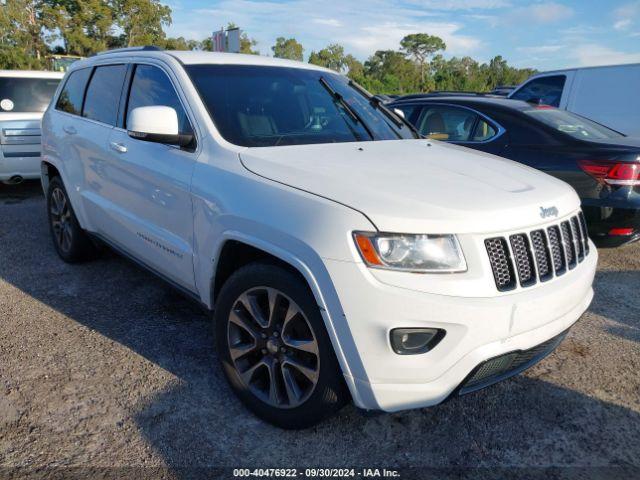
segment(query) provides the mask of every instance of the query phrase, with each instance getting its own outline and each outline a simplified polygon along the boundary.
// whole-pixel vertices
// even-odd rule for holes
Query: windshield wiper
[[[338,92],[322,77],[320,77],[319,81],[336,102],[338,102],[353,121],[355,124],[360,123],[366,131],[370,138],[374,139],[372,132],[359,115],[346,101],[342,95]]]
[[[423,137],[413,125],[385,105],[380,98],[370,95],[363,87],[351,80],[349,80],[348,85],[353,88],[370,102],[373,108],[381,112],[395,124],[399,128],[405,126],[418,138]]]

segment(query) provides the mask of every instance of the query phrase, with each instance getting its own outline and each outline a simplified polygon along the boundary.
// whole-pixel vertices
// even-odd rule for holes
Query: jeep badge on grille
[[[558,211],[557,207],[553,206],[548,208],[542,207],[540,207],[540,217],[544,219],[552,216],[557,217],[559,212]]]

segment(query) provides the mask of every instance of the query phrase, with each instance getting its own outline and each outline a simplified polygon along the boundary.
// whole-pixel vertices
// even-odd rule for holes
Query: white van
[[[19,183],[26,179],[36,179],[40,177],[40,124],[42,116],[55,92],[63,73],[57,72],[35,71],[20,71],[0,70],[0,182],[7,183]]]
[[[632,137],[640,137],[640,96],[638,92],[640,85],[640,64],[621,65],[567,69],[541,73],[530,78],[510,94],[509,98],[546,104],[576,113]]]

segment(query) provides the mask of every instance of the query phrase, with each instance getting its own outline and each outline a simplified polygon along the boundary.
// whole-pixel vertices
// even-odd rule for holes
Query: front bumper
[[[593,298],[592,284],[597,262],[597,250],[593,247],[590,254],[575,269],[546,283],[512,293],[488,298],[436,295],[388,285],[380,282],[364,264],[324,260],[334,283],[353,342],[341,349],[349,368],[345,375],[357,406],[365,409],[391,411],[429,406],[440,403],[458,389],[475,369],[485,361],[509,352],[531,349],[562,333],[578,320]],[[389,341],[389,331],[394,328],[441,328],[447,334],[433,350],[419,355],[397,355],[392,351]]]

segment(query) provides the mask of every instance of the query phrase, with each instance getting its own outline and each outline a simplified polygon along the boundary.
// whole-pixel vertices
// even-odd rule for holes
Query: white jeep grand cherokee
[[[148,47],[109,52],[73,64],[43,119],[43,182],[54,245],[63,260],[73,262],[89,257],[95,239],[104,242],[160,276],[213,312],[219,358],[229,383],[241,400],[261,418],[288,429],[313,425],[351,399],[360,409],[392,411],[434,405],[452,396],[472,392],[524,370],[553,350],[591,302],[597,252],[587,237],[578,197],[567,184],[522,165],[462,148],[417,138],[405,122],[343,76],[317,66],[256,56],[194,52],[163,52]]]

